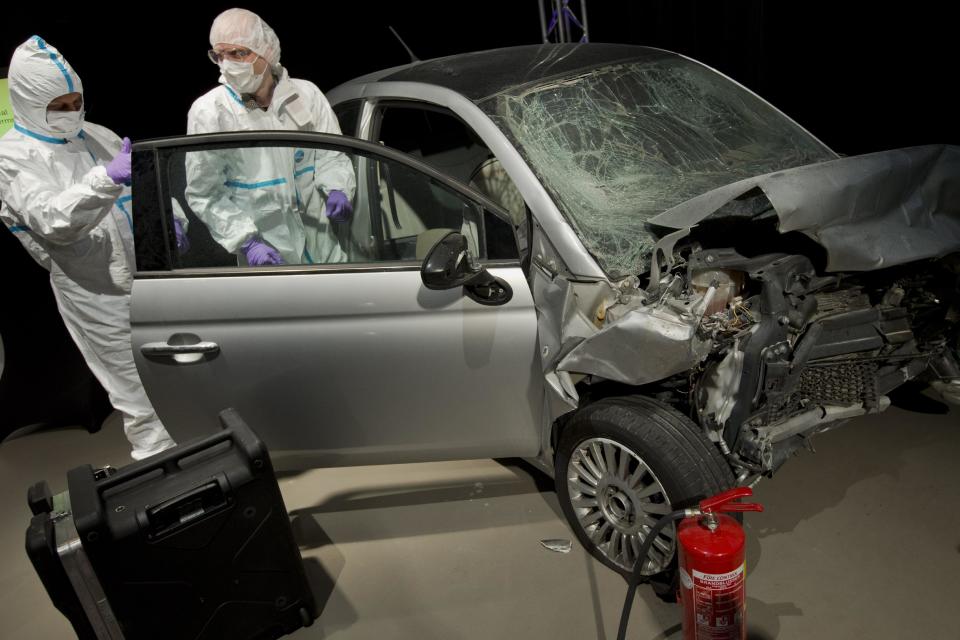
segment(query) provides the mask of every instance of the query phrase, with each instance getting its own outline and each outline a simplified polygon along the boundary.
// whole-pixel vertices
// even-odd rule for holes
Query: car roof
[[[677,54],[657,49],[631,45],[590,43],[586,44],[553,44],[527,45],[454,55],[425,61],[421,61],[368,74],[345,83],[349,85],[379,82],[415,82],[440,86],[458,92],[474,102],[519,86],[627,60],[649,61],[667,57],[680,58]]]

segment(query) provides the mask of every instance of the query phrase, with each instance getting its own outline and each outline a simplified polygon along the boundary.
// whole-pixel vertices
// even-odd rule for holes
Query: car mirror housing
[[[463,286],[478,278],[482,277],[485,271],[470,254],[466,238],[463,234],[454,231],[442,237],[431,249],[422,263],[421,272],[422,281],[427,288],[435,290],[445,290]]]
[[[463,286],[465,295],[479,304],[494,306],[505,304],[512,298],[512,290],[507,282],[494,276],[481,266],[470,253],[466,237],[461,233],[454,231],[444,236],[431,248],[421,266],[421,278],[426,288],[434,290],[448,290]]]

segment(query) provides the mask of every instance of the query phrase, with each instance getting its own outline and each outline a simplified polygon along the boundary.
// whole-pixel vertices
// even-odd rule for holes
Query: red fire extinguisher
[[[679,601],[682,611],[684,640],[746,640],[745,611],[745,536],[738,520],[722,514],[730,512],[763,511],[762,504],[740,503],[734,500],[754,495],[751,488],[740,486],[699,502],[698,508],[677,511],[663,517],[651,528],[641,548],[633,574],[628,580],[629,586],[621,617],[618,639],[624,640],[636,587],[653,576],[642,576],[642,569],[652,543],[667,525],[681,519],[677,534],[680,590]]]
[[[763,511],[761,504],[733,502],[739,498],[752,496],[752,488],[736,488],[699,502],[699,514],[681,521],[677,531],[681,607],[683,614],[683,640],[746,640],[745,610],[745,535],[738,521],[723,512]]]

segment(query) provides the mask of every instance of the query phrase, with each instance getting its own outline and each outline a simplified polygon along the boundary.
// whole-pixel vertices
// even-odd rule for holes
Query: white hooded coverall
[[[85,121],[78,135],[66,138],[48,125],[46,107],[53,98],[83,90],[80,78],[57,50],[35,35],[16,49],[9,68],[9,91],[16,125],[0,139],[0,217],[38,263],[50,272],[52,288],[65,325],[94,375],[107,391],[112,406],[123,414],[124,431],[132,446],[132,458],[142,459],[175,445],[146,397],[132,356],[129,311],[134,260],[131,189],[116,184],[108,177],[105,167],[121,148],[121,140],[106,128]]]
[[[355,175],[349,157],[342,153],[318,149],[283,147],[252,148],[187,153],[186,162],[186,198],[191,208],[208,227],[214,239],[233,253],[251,236],[258,235],[278,250],[288,264],[344,262],[346,257],[324,212],[325,196],[332,190],[340,190],[351,200],[355,193]],[[189,111],[187,133],[194,134],[235,131],[294,130],[341,134],[337,119],[322,92],[312,82],[289,78],[284,68],[270,105],[266,110],[245,104],[232,88],[223,84],[197,99]]]
[[[227,250],[236,253],[245,241],[256,234],[275,248],[288,264],[345,262],[347,258],[325,213],[326,194],[337,189],[353,200],[356,188],[355,174],[349,157],[343,153],[319,149],[283,147],[262,147],[188,153],[186,159],[186,199],[192,210],[207,225],[213,238]],[[196,100],[189,111],[187,134],[240,131],[285,130],[341,134],[338,121],[322,91],[310,81],[290,78],[280,63],[280,44],[275,32],[254,13],[240,9],[230,9],[216,18],[210,34],[211,46],[224,42],[248,47],[269,62],[267,73],[276,73],[277,83],[269,107],[265,110],[243,100],[221,74],[220,85]]]

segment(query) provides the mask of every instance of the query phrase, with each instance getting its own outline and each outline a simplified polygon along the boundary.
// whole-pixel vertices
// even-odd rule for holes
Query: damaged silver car
[[[647,48],[615,45],[548,45],[466,54],[381,71],[344,84],[328,94],[346,137],[264,131],[140,143],[135,150],[138,269],[131,314],[141,376],[160,414],[178,438],[211,427],[220,408],[237,406],[287,466],[366,464],[483,457],[524,456],[554,475],[562,506],[579,540],[609,567],[624,573],[634,565],[641,542],[658,517],[730,486],[771,475],[813,436],[852,417],[886,410],[890,392],[911,379],[926,381],[957,398],[960,321],[960,149],[934,145],[843,159],[793,121],[738,83],[684,56]],[[251,268],[211,240],[185,170],[191,155],[245,153],[286,148],[301,163],[303,149],[349,157],[356,177],[353,219],[333,230],[343,254],[336,260]],[[650,568],[669,567],[674,560],[674,531],[669,527],[655,543]],[[192,249],[178,253],[173,218],[188,220]],[[243,186],[255,190],[282,185],[277,180]]]

